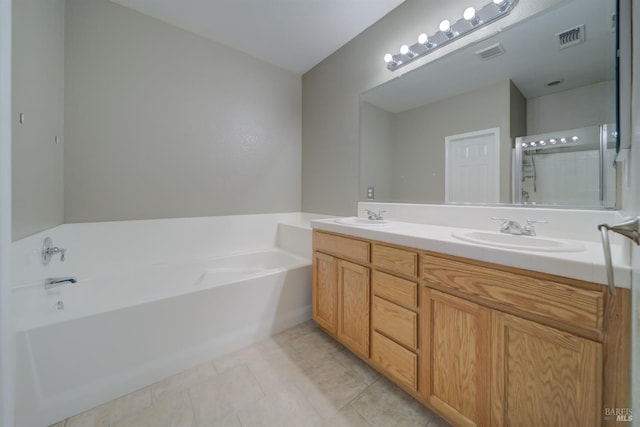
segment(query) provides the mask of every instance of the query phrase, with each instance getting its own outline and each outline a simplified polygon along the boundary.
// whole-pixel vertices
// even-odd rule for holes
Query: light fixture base
[[[518,3],[518,0],[505,0],[499,4],[492,1],[476,11],[472,20],[468,20],[463,17],[448,27],[446,32],[438,31],[432,35],[427,37],[427,43],[416,43],[410,46],[407,53],[399,53],[392,55],[392,60],[387,63],[387,68],[392,71],[402,67],[470,33],[508,15]]]

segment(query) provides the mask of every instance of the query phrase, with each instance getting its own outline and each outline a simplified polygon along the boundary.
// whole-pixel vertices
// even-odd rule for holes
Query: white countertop
[[[508,266],[603,284],[607,284],[602,244],[596,242],[559,239],[565,241],[582,245],[585,249],[579,252],[545,252],[507,249],[462,241],[452,236],[454,232],[470,231],[471,229],[393,221],[382,226],[370,227],[356,226],[337,223],[336,218],[311,220],[311,228],[399,245]],[[611,245],[616,287],[629,288],[631,281],[631,271],[629,259],[629,248],[618,245]]]

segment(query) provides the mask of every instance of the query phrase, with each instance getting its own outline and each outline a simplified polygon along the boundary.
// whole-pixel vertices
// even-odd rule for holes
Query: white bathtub
[[[311,312],[311,263],[309,258],[276,246],[274,242],[291,240],[292,236],[282,237],[281,215],[273,218],[273,235],[267,241],[257,241],[225,254],[221,248],[230,235],[218,240],[212,253],[177,257],[172,262],[166,257],[140,265],[129,263],[119,267],[111,263],[106,271],[94,273],[79,266],[78,282],[46,290],[40,280],[19,283],[14,287],[13,296],[17,334],[17,389],[16,422],[21,427],[48,425],[220,355],[245,346],[309,319]],[[54,237],[54,244],[74,238],[64,234]],[[226,222],[212,221],[212,228],[228,226],[228,216]],[[144,247],[147,260],[155,259],[147,253],[154,248]],[[73,245],[68,245],[68,257],[74,256]],[[303,236],[310,238],[310,231],[303,228]],[[155,225],[163,228],[169,219]],[[59,272],[73,273],[71,268]]]

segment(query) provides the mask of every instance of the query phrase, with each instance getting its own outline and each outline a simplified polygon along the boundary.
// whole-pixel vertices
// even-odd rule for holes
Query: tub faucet
[[[45,289],[49,289],[55,287],[67,284],[72,284],[77,282],[77,278],[74,276],[66,276],[68,277],[46,278],[45,281]]]
[[[43,265],[48,265],[51,259],[55,255],[60,254],[60,261],[64,262],[65,260],[66,248],[61,248],[57,246],[53,246],[52,240],[50,237],[46,237],[43,242],[42,251],[42,261]]]

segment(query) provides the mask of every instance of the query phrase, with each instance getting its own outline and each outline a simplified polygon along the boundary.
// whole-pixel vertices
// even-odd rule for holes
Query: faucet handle
[[[63,262],[65,261],[66,248],[60,248],[60,261]]]
[[[527,222],[524,228],[525,232],[530,235],[535,236],[535,228],[533,224],[545,224],[549,222],[550,221],[544,220],[537,220],[527,219]]]
[[[535,220],[527,219],[527,225],[531,225],[537,223],[541,224],[545,224],[549,222],[550,221],[544,220]]]
[[[492,217],[489,219],[496,221],[501,221],[501,231],[503,230],[507,230],[509,227],[510,218]]]
[[[365,211],[368,217],[368,219],[373,220],[382,220],[383,218],[383,214],[387,212],[386,210],[380,210],[376,213],[375,211],[367,209],[365,209]]]
[[[501,221],[506,222],[511,220],[508,218],[494,217],[489,218],[492,220],[499,221]]]

